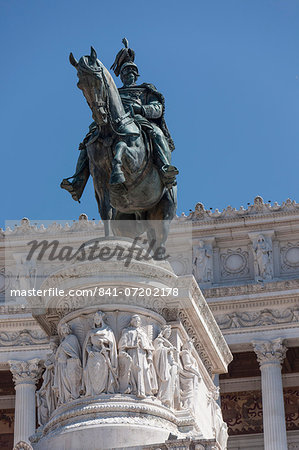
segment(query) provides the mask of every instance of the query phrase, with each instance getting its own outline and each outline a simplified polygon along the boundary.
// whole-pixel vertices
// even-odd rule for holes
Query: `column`
[[[263,419],[264,435],[264,450],[287,450],[287,441],[283,392],[281,370],[281,365],[285,357],[287,348],[283,344],[281,338],[270,341],[254,341],[253,346],[260,364],[262,387]]]
[[[36,385],[41,373],[41,368],[39,365],[40,360],[37,358],[27,361],[19,361],[13,360],[9,361],[10,369],[13,375],[13,379],[15,384],[16,395],[15,400],[15,418],[14,441],[14,445],[21,441],[28,443],[30,443],[29,438],[35,432],[36,424],[36,402],[35,397]]]

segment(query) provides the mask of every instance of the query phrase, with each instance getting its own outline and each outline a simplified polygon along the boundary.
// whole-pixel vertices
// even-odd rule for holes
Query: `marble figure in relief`
[[[198,364],[195,358],[192,354],[193,345],[192,340],[187,340],[183,345],[180,354],[180,359],[182,367],[180,374],[180,387],[182,407],[184,408],[188,408],[194,411],[195,400],[197,392],[198,384],[201,379]]]
[[[157,391],[157,381],[152,359],[154,347],[147,335],[141,327],[141,318],[138,314],[131,316],[130,327],[123,330],[118,346],[119,350],[119,360],[120,370],[119,379],[121,392],[135,394],[138,398],[143,398],[154,395]]]
[[[104,316],[103,312],[99,311],[94,314],[94,327],[87,335],[83,347],[83,390],[87,396],[92,395],[98,395],[102,393],[115,393],[118,387],[117,374],[117,348],[114,334],[110,327],[104,322]]]
[[[273,275],[272,270],[272,248],[267,242],[264,236],[260,235],[258,238],[254,247],[254,252],[256,264],[258,271],[258,276],[264,279],[271,279]]]
[[[68,323],[62,323],[58,330],[61,337],[61,341],[56,353],[54,384],[53,389],[57,392],[59,405],[71,400],[79,398],[82,380],[81,348],[77,337],[72,332]]]
[[[171,333],[171,325],[165,325],[157,337],[154,341],[154,347],[155,349],[153,357],[154,366],[156,371],[158,383],[158,390],[157,397],[164,405],[172,408],[179,407],[179,388],[178,369],[178,365],[175,359],[176,349],[169,340]]]
[[[43,382],[41,387],[36,393],[37,402],[38,410],[38,421],[40,425],[44,425],[49,419],[52,413],[56,409],[57,403],[57,396],[53,388],[54,382],[54,374],[55,354],[57,350],[57,344],[55,340],[51,339],[50,342],[50,348],[52,352],[44,363],[45,367],[45,371],[43,375]]]
[[[196,280],[200,283],[210,282],[212,277],[212,253],[211,249],[207,246],[205,244],[201,239],[198,243],[198,245],[193,248],[193,272]]]

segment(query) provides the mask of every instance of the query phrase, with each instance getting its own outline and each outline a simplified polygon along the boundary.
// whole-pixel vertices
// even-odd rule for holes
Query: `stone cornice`
[[[26,304],[26,306],[22,304],[10,304],[8,303],[0,306],[0,318],[1,320],[2,318],[1,316],[6,315],[11,315],[22,314],[24,318],[25,314],[30,313],[30,309]]]
[[[244,220],[248,220],[255,221],[271,217],[272,219],[283,216],[298,216],[299,212],[299,204],[292,200],[288,199],[280,205],[276,201],[273,206],[269,203],[264,203],[262,197],[258,196],[254,199],[253,205],[249,205],[247,209],[245,209],[241,206],[239,210],[236,209],[229,206],[221,212],[217,209],[213,212],[205,209],[204,205],[201,203],[197,203],[194,210],[188,216],[182,215],[178,220],[189,220],[193,222],[204,224],[206,223],[213,224],[224,222],[241,221],[244,225]]]
[[[0,333],[2,330],[19,329],[40,329],[36,321],[32,316],[33,315],[25,313],[23,314],[19,314],[16,318],[16,315],[12,316],[7,314],[6,316],[1,316],[0,314]]]
[[[209,307],[213,313],[217,315],[225,313],[226,314],[232,312],[246,312],[267,310],[276,308],[280,310],[284,307],[285,309],[290,308],[295,308],[299,306],[298,297],[293,295],[284,297],[283,295],[275,297],[257,298],[232,299],[228,299],[225,301],[208,302]]]

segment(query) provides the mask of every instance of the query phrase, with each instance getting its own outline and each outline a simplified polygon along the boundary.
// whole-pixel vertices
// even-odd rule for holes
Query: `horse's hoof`
[[[114,173],[116,174],[112,174],[110,180],[110,185],[123,184],[125,182],[125,178],[123,173]]]

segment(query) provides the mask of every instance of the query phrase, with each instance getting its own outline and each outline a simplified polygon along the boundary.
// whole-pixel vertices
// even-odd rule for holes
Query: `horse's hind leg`
[[[125,142],[121,141],[116,144],[115,149],[115,155],[112,161],[112,171],[110,181],[110,185],[119,184],[121,184],[125,182],[125,178],[122,169],[122,159],[123,153],[127,150],[127,146]]]

